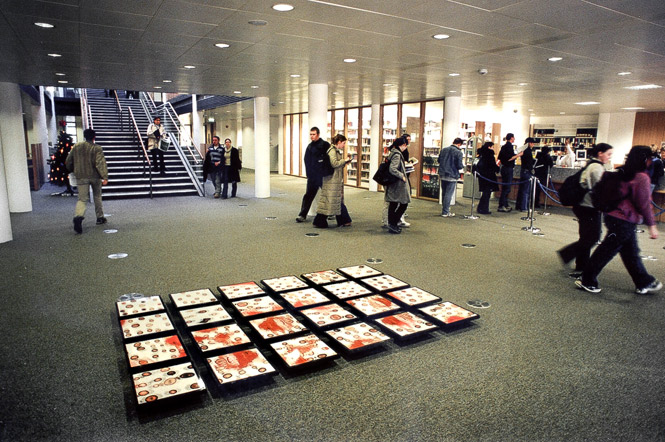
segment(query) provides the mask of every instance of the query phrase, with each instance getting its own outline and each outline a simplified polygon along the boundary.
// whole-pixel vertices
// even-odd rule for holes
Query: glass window
[[[384,106],[383,111],[383,127],[382,134],[383,154],[385,155],[388,153],[390,145],[393,143],[396,138],[397,130],[397,105],[392,105]]]
[[[335,115],[334,122],[334,129],[332,134],[330,135],[333,136],[339,133],[344,135],[345,133],[345,113],[343,109],[342,110],[338,110],[334,111]]]
[[[443,101],[425,102],[425,116],[423,138],[423,152],[421,164],[422,176],[421,181],[420,196],[437,199],[439,195],[438,155],[442,146]]]
[[[292,126],[293,130],[292,132],[293,136],[292,138],[291,153],[291,169],[293,175],[299,175],[300,173],[299,169],[300,147],[301,134],[300,129],[300,116],[301,115],[297,114],[293,116]]]
[[[353,156],[352,162],[346,168],[347,172],[346,183],[356,186],[358,185],[358,148],[359,126],[359,109],[356,108],[347,110],[347,138],[346,149],[344,153],[345,159],[349,154]]]
[[[401,133],[398,135],[408,134],[411,138],[408,148],[409,153],[409,157],[419,158],[422,151],[422,144],[420,139],[421,121],[421,103],[408,103],[402,105],[402,110]],[[413,184],[413,180],[411,177],[411,194],[415,196],[417,188]],[[417,175],[417,173],[413,173],[411,175]],[[419,167],[415,170],[418,171]]]
[[[369,188],[369,183],[370,179],[369,175],[370,161],[370,149],[371,117],[372,111],[371,107],[365,107],[361,109],[361,132],[360,143],[361,151],[360,155],[361,161],[360,160],[361,168],[361,178],[360,187],[365,188]]]
[[[292,152],[291,144],[292,136],[291,125],[292,115],[286,115],[284,118],[284,144],[285,148],[283,150],[284,160],[284,174],[291,174],[291,150]]]
[[[306,170],[304,162],[304,157],[306,149],[310,142],[309,133],[310,128],[308,118],[308,114],[304,113],[299,115],[301,118],[301,125],[302,129],[301,134],[300,165],[300,170],[299,175],[305,178],[306,174]]]

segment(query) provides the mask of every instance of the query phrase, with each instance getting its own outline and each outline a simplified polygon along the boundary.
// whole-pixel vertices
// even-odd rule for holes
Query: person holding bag
[[[619,254],[635,285],[637,294],[647,294],[662,289],[662,283],[647,272],[642,261],[636,235],[636,225],[643,221],[648,226],[650,239],[658,239],[658,232],[651,204],[650,180],[646,171],[652,160],[650,147],[638,145],[633,147],[627,157],[625,164],[618,173],[622,174],[616,192],[623,196],[617,207],[605,214],[605,224],[608,232],[602,242],[595,250],[584,269],[581,278],[574,281],[577,287],[591,293],[600,293],[597,277],[604,267],[613,259],[615,255]]]
[[[161,141],[165,134],[164,126],[161,123],[161,118],[157,115],[148,127],[147,131],[148,139],[148,150],[151,151],[152,156],[153,168],[154,171],[160,171],[160,175],[165,175],[164,153],[160,148]]]
[[[496,181],[496,175],[500,170],[498,165],[496,164],[495,153],[492,148],[494,143],[490,141],[486,141],[477,151],[477,155],[479,159],[477,166],[477,171],[479,176],[478,184],[481,195],[477,209],[477,213],[487,215],[491,214],[489,207],[489,202],[492,192],[497,191],[500,187],[493,181]]]
[[[321,193],[317,208],[317,214],[313,221],[314,227],[321,228],[328,228],[327,217],[335,214],[338,227],[350,227],[352,222],[344,202],[344,177],[343,175],[344,167],[351,162],[352,157],[350,154],[346,160],[342,157],[347,139],[343,134],[336,134],[332,140],[332,145],[327,150],[328,160],[334,171],[331,175],[323,176],[322,181]]]
[[[390,174],[396,178],[395,182],[386,185],[385,190],[384,200],[389,202],[388,219],[388,232],[394,234],[399,234],[402,230],[398,224],[410,201],[410,195],[411,191],[409,182],[407,178],[404,160],[402,153],[407,147],[407,143],[405,137],[400,137],[395,140],[391,146],[388,158],[389,168]]]

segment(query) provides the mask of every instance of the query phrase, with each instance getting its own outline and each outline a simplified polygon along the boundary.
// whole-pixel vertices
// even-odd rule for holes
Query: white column
[[[444,113],[442,137],[442,147],[451,145],[455,138],[458,137],[461,120],[461,97],[457,96],[450,97],[446,97],[444,104]]]
[[[32,210],[29,179],[28,174],[21,101],[20,90],[17,84],[0,82],[0,133],[5,176],[10,213],[31,212]]]
[[[237,118],[236,123],[236,135],[235,146],[238,147],[242,147],[243,145],[243,127],[242,118]]]
[[[326,82],[322,84],[309,84],[308,107],[308,127],[304,128],[301,128],[301,132],[307,135],[305,138],[309,144],[309,129],[312,127],[317,127],[321,130],[321,135],[325,137],[325,131],[327,124],[328,96],[328,86]]]
[[[11,225],[11,221],[7,188],[2,148],[2,142],[0,136],[0,243],[11,241],[13,239]]]
[[[47,93],[51,101],[51,116],[48,120],[48,137],[53,146],[57,146],[58,135],[57,122],[57,118],[55,108],[55,98],[51,87],[47,92]]]
[[[270,128],[269,97],[255,97],[254,102],[254,132],[255,144],[254,148],[255,174],[255,196],[258,198],[266,198],[270,197]]]
[[[197,97],[194,93],[191,97],[192,107],[192,140],[195,148],[198,149],[200,148],[201,138],[201,120],[198,112],[197,103]]]
[[[46,161],[49,157],[49,151],[48,140],[49,142],[44,95],[44,87],[39,85],[39,106],[33,106],[34,114],[33,122],[35,131],[36,131],[39,142],[42,146],[42,156],[43,162],[41,166],[44,171],[44,177],[47,177],[50,169]]]
[[[284,166],[283,168],[285,151],[284,138],[284,115],[279,113],[278,118],[278,138],[277,142],[278,146],[278,174],[284,174]]]
[[[382,151],[380,143],[381,124],[380,117],[380,104],[372,104],[371,109],[370,143],[370,166],[369,173],[370,179],[369,186],[369,190],[374,192],[378,191],[378,185],[372,178],[378,168],[379,160],[382,156]]]

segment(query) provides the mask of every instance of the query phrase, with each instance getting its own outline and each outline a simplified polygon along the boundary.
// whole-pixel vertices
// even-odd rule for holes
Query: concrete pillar
[[[198,112],[197,103],[197,97],[194,93],[191,98],[192,102],[192,139],[194,146],[198,148],[200,144],[204,142],[201,137],[201,120],[200,116]]]
[[[48,144],[49,138],[48,133],[44,95],[44,87],[39,85],[39,106],[32,106],[33,114],[33,128],[42,147],[42,156],[43,162],[41,166],[44,171],[43,177],[47,177],[51,167],[48,166],[46,161],[49,157],[49,148]]]
[[[280,175],[284,174],[284,158],[286,145],[285,147],[284,142],[284,115],[280,114],[278,117],[278,138],[277,142],[278,146],[277,170]]]
[[[461,97],[457,96],[450,97],[446,97],[444,104],[444,113],[442,137],[442,147],[451,145],[455,138],[458,137],[461,120]]]
[[[29,179],[28,174],[21,101],[20,90],[17,84],[0,82],[0,135],[2,146],[2,152],[4,164],[4,173],[10,212],[16,213],[32,211]]]
[[[48,119],[48,139],[52,144],[53,147],[57,146],[58,136],[58,131],[57,118],[55,108],[55,99],[52,88],[47,88],[47,94],[51,101],[50,117]]]
[[[270,197],[270,130],[269,97],[256,97],[254,100],[254,135],[255,141],[254,145],[255,177],[255,196],[258,198],[266,198]]]
[[[236,121],[236,137],[235,144],[233,144],[237,147],[242,147],[243,145],[243,127],[242,118],[238,118]]]
[[[382,147],[380,143],[381,126],[382,122],[380,120],[380,104],[372,104],[371,109],[370,143],[370,166],[369,173],[370,179],[369,186],[369,190],[374,192],[378,191],[378,185],[372,178],[378,168],[379,160],[382,156]]]
[[[309,144],[309,129],[312,127],[318,127],[321,132],[321,136],[325,138],[325,132],[327,124],[328,96],[328,86],[326,82],[322,84],[309,84],[308,107],[308,118],[307,127],[301,128],[301,133],[306,135],[305,139]]]
[[[9,203],[6,180],[6,176],[3,157],[1,137],[0,138],[0,243],[11,241],[13,239],[11,225],[11,220],[9,207]]]

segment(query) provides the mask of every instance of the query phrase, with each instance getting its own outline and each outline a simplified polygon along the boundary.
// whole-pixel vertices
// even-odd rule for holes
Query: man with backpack
[[[305,221],[313,201],[318,191],[322,185],[322,180],[325,173],[324,168],[327,164],[325,159],[330,143],[320,138],[320,131],[318,127],[312,127],[310,130],[310,137],[311,143],[307,146],[304,158],[307,180],[306,192],[303,197],[300,212],[295,221],[301,223]]]

